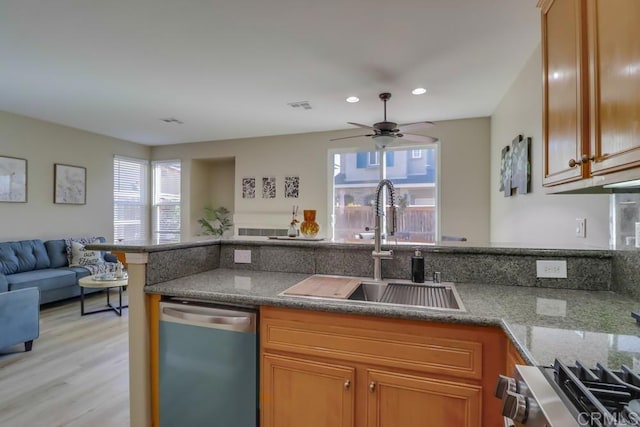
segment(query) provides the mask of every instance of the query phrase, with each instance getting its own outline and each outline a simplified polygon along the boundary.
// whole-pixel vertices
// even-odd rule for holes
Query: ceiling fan
[[[384,121],[376,123],[371,126],[352,122],[348,122],[348,124],[373,131],[373,133],[330,139],[332,141],[362,137],[371,137],[376,145],[377,149],[383,149],[392,143],[400,139],[413,142],[422,143],[433,143],[439,140],[433,137],[428,136],[405,133],[407,131],[430,128],[435,125],[431,122],[425,121],[408,123],[399,125],[394,122],[387,121],[386,104],[391,97],[391,93],[379,93],[379,98],[384,102]]]

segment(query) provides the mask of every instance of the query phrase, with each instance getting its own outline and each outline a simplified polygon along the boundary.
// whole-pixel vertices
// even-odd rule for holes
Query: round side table
[[[81,312],[81,316],[109,311],[113,311],[120,316],[122,315],[122,309],[128,307],[128,305],[122,305],[122,297],[123,287],[128,286],[128,277],[121,278],[99,279],[103,274],[89,276],[79,279],[80,290]],[[106,289],[107,293],[107,308],[86,312],[84,308],[84,288],[99,288]],[[111,304],[110,299],[110,288],[118,288],[119,302],[117,306]]]

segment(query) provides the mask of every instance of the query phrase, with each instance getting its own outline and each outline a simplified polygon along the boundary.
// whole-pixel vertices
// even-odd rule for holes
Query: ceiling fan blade
[[[359,127],[367,129],[375,129],[374,127],[367,125],[365,125],[353,122],[347,122],[348,124]]]
[[[409,131],[422,129],[426,129],[430,128],[434,126],[434,123],[426,121],[421,121],[423,122],[415,122],[403,124],[398,125],[398,127],[402,133]]]
[[[438,139],[433,137],[429,136],[410,134],[402,134],[402,139],[414,142],[425,143],[434,143],[438,141]]]
[[[368,134],[366,135],[359,135],[343,137],[330,139],[329,141],[334,141],[346,139],[362,137],[370,137],[374,135],[372,134]]]

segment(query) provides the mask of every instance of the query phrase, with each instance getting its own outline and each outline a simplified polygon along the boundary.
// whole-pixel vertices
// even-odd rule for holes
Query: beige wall
[[[233,216],[235,203],[233,190],[235,178],[235,159],[230,158],[211,161],[205,160],[192,160],[191,165],[190,213],[191,215],[189,235],[198,235],[202,234],[202,229],[198,222],[199,219],[203,217],[205,207],[209,207],[213,208],[224,207],[228,209]]]
[[[28,160],[28,203],[0,203],[0,241],[33,238],[43,239],[93,235],[104,235],[110,242],[113,238],[113,155],[122,155],[148,159],[151,153],[148,147],[71,128],[0,111],[0,155],[23,158]],[[53,176],[54,162],[86,167],[87,171],[87,205],[65,205],[53,203]]]
[[[291,206],[296,203],[301,209],[314,209],[318,210],[317,219],[321,226],[320,235],[325,236],[329,222],[329,206],[328,193],[329,179],[328,150],[349,147],[372,147],[371,142],[365,138],[328,143],[330,138],[359,134],[357,130],[325,132],[206,142],[153,147],[152,156],[154,160],[180,158],[182,162],[183,176],[190,180],[202,176],[200,160],[235,158],[235,185],[231,188],[218,190],[227,194],[220,197],[234,196],[234,227],[245,227],[286,228],[290,220]],[[484,242],[489,238],[489,172],[490,118],[440,121],[430,134],[441,139],[441,224],[443,234],[467,236],[470,240]],[[196,229],[191,223],[200,214],[192,211],[202,204],[197,201],[187,200],[183,198],[183,233],[192,235]],[[289,175],[300,176],[300,197],[296,199],[285,199],[283,195],[283,178]],[[260,189],[261,177],[277,177],[277,199],[262,199]],[[255,177],[257,181],[257,197],[253,199],[242,199],[241,181],[245,177]],[[189,183],[196,191],[183,190],[184,195],[199,197],[203,192],[199,183]]]
[[[609,239],[609,195],[545,195],[542,185],[543,157],[541,112],[542,108],[541,51],[539,47],[533,54],[502,100],[491,119],[491,241],[499,243],[515,243],[529,245],[540,245],[562,247],[608,247]],[[501,151],[519,133],[533,138],[531,149],[532,193],[524,195],[505,197],[498,191]],[[575,237],[576,218],[587,218],[587,239],[580,239]]]

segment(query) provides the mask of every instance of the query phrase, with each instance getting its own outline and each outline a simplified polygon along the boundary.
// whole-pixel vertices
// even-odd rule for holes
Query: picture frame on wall
[[[0,202],[27,203],[27,160],[25,159],[6,156],[0,156]]]
[[[54,166],[54,203],[59,204],[65,204],[82,205],[86,204],[86,168],[79,166],[55,163]]]

